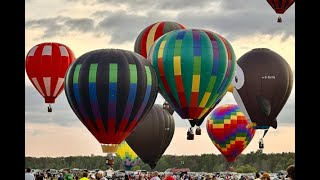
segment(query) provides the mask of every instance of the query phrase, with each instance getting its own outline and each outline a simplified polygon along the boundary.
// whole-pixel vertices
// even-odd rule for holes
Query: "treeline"
[[[212,172],[227,171],[231,166],[235,172],[241,172],[245,173],[248,172],[265,171],[276,172],[280,170],[285,170],[290,165],[295,163],[295,153],[274,153],[268,154],[257,152],[251,152],[247,154],[242,154],[238,156],[235,162],[229,163],[221,154],[217,155],[213,154],[207,154],[187,156],[183,156],[163,155],[157,164],[154,170],[160,171],[164,171],[168,168],[179,167],[188,168],[192,171],[199,172]],[[37,158],[33,157],[25,157],[25,167],[29,167],[33,169],[47,169],[52,168],[58,170],[64,168],[75,168],[92,170],[95,169],[101,169],[105,170],[107,167],[105,163],[105,156],[96,156],[92,155],[90,156],[81,156],[59,157],[56,158],[46,157]],[[149,166],[140,160],[131,170],[137,170],[142,169],[150,171],[151,170]],[[115,161],[114,170],[123,169],[120,159],[115,156]]]

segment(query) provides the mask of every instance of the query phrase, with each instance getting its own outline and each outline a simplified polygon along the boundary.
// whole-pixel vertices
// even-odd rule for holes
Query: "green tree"
[[[241,166],[235,170],[237,173],[253,173],[258,171],[253,167],[247,164],[248,165],[242,166]]]

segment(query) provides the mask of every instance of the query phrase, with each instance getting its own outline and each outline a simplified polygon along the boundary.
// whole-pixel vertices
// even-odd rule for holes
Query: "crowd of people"
[[[275,179],[271,179],[270,174],[266,172],[262,173],[258,172],[255,173],[255,178],[254,176],[232,173],[228,173],[223,175],[217,174],[208,173],[204,175],[200,175],[196,176],[189,174],[186,172],[175,174],[171,172],[166,173],[161,175],[158,171],[155,171],[144,173],[135,174],[126,172],[124,176],[118,177],[114,173],[112,177],[107,177],[106,172],[100,170],[94,173],[86,171],[79,173],[71,173],[70,170],[67,170],[62,173],[55,174],[53,175],[48,171],[44,173],[40,172],[32,175],[30,167],[26,169],[25,180],[295,180],[295,165],[291,165],[286,169],[287,172],[287,176],[279,176]]]

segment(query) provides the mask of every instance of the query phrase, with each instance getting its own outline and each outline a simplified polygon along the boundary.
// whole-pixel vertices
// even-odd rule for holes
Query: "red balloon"
[[[287,9],[296,1],[294,0],[281,0],[283,1],[275,0],[267,0],[267,1],[269,4],[274,10],[277,14],[284,14]]]
[[[268,3],[277,14],[284,14],[287,9],[296,1],[294,0],[280,0],[282,1],[278,0],[266,0]],[[282,19],[279,15],[277,22],[281,23],[282,21]]]
[[[59,43],[51,42],[47,42],[38,44],[31,48],[26,57],[26,70],[28,77],[34,86],[38,91],[44,98],[46,103],[54,103],[57,96],[61,93],[64,88],[64,78],[67,70],[70,65],[75,59],[74,53],[72,52],[70,48],[65,45]]]

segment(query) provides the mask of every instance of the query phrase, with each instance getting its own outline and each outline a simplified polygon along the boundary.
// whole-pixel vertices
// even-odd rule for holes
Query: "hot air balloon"
[[[214,105],[226,92],[233,78],[236,61],[234,52],[230,43],[220,35],[211,31],[195,29],[182,29],[172,31],[165,34],[156,41],[151,48],[147,59],[150,61],[155,69],[159,82],[159,92],[164,98],[173,108],[179,115],[183,119],[198,120],[205,116],[212,109]],[[192,134],[192,126],[187,133]]]
[[[200,127],[201,125],[204,121],[207,116],[220,102],[222,98],[220,99],[215,103],[213,107],[209,109],[203,117],[198,120],[194,121],[195,120],[189,120],[189,122],[192,128],[190,128],[188,132],[190,131],[192,133],[188,134],[187,139],[189,140],[193,140],[194,138],[193,131],[192,127],[193,129],[196,125],[197,127],[195,133],[197,135],[201,135],[201,129]]]
[[[150,49],[150,48],[157,39],[168,32],[179,29],[185,29],[187,28],[183,25],[176,22],[166,21],[161,21],[152,24],[147,27],[141,31],[136,40],[134,46],[134,52],[135,52],[147,58],[147,55]]]
[[[239,106],[235,104],[226,104],[218,107],[211,112],[208,118],[206,126],[208,135],[214,144],[218,149],[224,156],[228,162],[234,162],[239,154],[246,148],[254,136],[256,130],[247,126],[249,123],[245,116],[240,110]]]
[[[252,122],[255,129],[266,129],[270,126],[276,129],[277,127],[277,117],[285,104],[292,90],[293,78],[292,70],[286,60],[281,56],[272,50],[265,48],[256,48],[244,54],[237,62],[236,75],[234,76],[233,83],[234,88],[233,93],[235,99],[241,110],[246,116],[248,120]]]
[[[163,105],[155,104],[148,113],[135,128],[126,139],[126,141],[129,145],[140,158],[143,162],[148,164],[153,170],[157,163],[169,145],[171,141],[174,134],[175,127],[174,118],[167,110],[163,109]]]
[[[292,70],[286,60],[274,51],[266,48],[256,48],[246,53],[238,59],[237,64],[236,73],[232,83],[234,87],[233,92],[234,97],[241,110],[245,115],[255,129],[264,129],[265,131],[263,138],[270,126],[276,129],[277,127],[277,117],[285,104],[292,90],[293,78]]]
[[[86,127],[101,144],[104,153],[108,153],[108,158],[112,157],[116,151],[117,145],[121,143],[129,134],[150,109],[154,103],[158,92],[158,84],[155,72],[152,66],[145,58],[138,54],[130,51],[118,49],[100,49],[85,53],[76,60],[70,67],[65,78],[65,91],[69,104],[76,115]]]
[[[279,13],[279,16],[277,22],[281,23],[282,21],[281,16],[280,18],[280,14],[284,14],[287,9],[296,1],[294,0],[266,0],[268,3],[274,10],[278,15]]]
[[[127,143],[125,140],[119,144],[116,152],[116,156],[121,160],[123,165],[127,171],[130,171],[132,167],[136,165],[139,160],[139,157],[137,155],[131,148]]]
[[[35,45],[31,48],[26,57],[26,72],[28,77],[33,85],[41,95],[44,98],[45,102],[49,104],[48,108],[48,112],[52,112],[51,104],[55,103],[55,99],[60,95],[64,88],[64,80],[66,72],[71,63],[75,60],[74,54],[70,48],[63,44],[54,42],[46,42]]]

